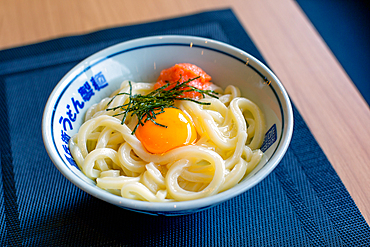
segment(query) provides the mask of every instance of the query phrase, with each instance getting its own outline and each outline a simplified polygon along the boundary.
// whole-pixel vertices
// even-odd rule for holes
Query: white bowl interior
[[[52,93],[46,105],[43,120],[43,134],[45,146],[52,160],[58,169],[71,181],[85,191],[101,199],[122,207],[133,210],[157,214],[173,215],[193,212],[216,204],[231,198],[249,189],[266,177],[276,166],[284,155],[291,139],[293,124],[292,110],[289,99],[285,90],[275,75],[265,66],[253,57],[245,52],[223,43],[203,38],[184,36],[155,36],[126,42],[110,47],[91,56],[80,63],[74,68],[61,80]],[[152,82],[156,80],[161,70],[183,62],[195,64],[212,76],[212,82],[224,88],[228,85],[234,85],[240,88],[242,95],[256,103],[264,113],[268,131],[268,140],[263,148],[265,152],[263,160],[245,179],[232,189],[214,196],[193,201],[170,203],[153,203],[130,200],[113,195],[95,186],[95,182],[87,178],[71,161],[71,157],[66,149],[66,136],[70,137],[77,133],[80,126],[83,122],[84,114],[88,108],[110,94],[118,88],[123,80],[131,80],[137,82]]]

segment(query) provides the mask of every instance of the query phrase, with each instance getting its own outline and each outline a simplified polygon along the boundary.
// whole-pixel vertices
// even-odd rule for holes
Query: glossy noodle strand
[[[119,89],[111,96],[94,105],[87,111],[84,122],[77,134],[70,139],[70,150],[75,161],[86,176],[96,182],[97,186],[114,194],[130,199],[154,202],[161,202],[193,200],[213,195],[229,189],[237,184],[259,164],[263,154],[259,149],[262,144],[265,133],[265,124],[263,114],[256,104],[249,100],[240,96],[240,90],[233,86],[228,86],[224,92],[218,87],[212,86],[221,93],[218,99],[207,96],[199,101],[211,103],[210,105],[201,105],[194,102],[183,100],[176,102],[175,106],[184,112],[191,120],[197,133],[197,138],[195,143],[174,148],[164,153],[157,154],[148,152],[139,139],[132,132],[138,121],[137,117],[128,114],[123,124],[121,123],[123,115],[113,116],[123,110],[109,111],[105,109],[115,107],[128,103],[130,99],[127,93],[111,98],[118,93],[129,92],[130,88],[128,81],[124,81]],[[132,83],[132,94],[139,94],[146,95],[153,90],[154,83]]]

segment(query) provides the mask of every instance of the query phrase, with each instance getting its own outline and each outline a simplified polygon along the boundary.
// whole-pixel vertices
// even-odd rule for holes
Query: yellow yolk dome
[[[149,120],[143,125],[140,125],[135,132],[137,137],[143,145],[149,152],[158,154],[166,152],[177,147],[188,145],[194,143],[197,137],[197,133],[194,126],[192,122],[186,114],[182,111],[178,109],[174,108],[165,108],[163,113],[157,114],[154,122],[167,126],[167,128],[157,125]]]

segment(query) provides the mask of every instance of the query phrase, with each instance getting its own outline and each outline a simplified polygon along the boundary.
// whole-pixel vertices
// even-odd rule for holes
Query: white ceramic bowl
[[[45,147],[52,161],[62,174],[77,186],[86,192],[100,199],[126,209],[157,215],[178,215],[192,213],[218,204],[247,191],[266,177],[278,164],[284,155],[290,143],[293,127],[293,117],[291,103],[283,86],[276,76],[264,65],[248,53],[227,44],[205,38],[186,36],[154,36],[121,43],[105,49],[83,60],[63,77],[51,94],[45,107],[42,125],[42,130]],[[126,79],[138,82],[152,82],[156,80],[161,70],[183,62],[195,64],[212,76],[212,82],[224,88],[229,84],[237,86],[241,89],[242,95],[255,102],[264,113],[268,131],[265,144],[262,148],[265,152],[264,158],[256,168],[239,184],[225,192],[209,197],[192,201],[163,203],[146,202],[127,199],[109,193],[97,187],[94,182],[86,177],[73,163],[66,144],[66,140],[77,132],[83,121],[84,114],[91,105],[98,102],[119,88],[121,82]]]

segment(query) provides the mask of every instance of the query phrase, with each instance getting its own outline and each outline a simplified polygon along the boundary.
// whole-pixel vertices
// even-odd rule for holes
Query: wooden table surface
[[[285,86],[292,100],[308,125],[311,131],[348,190],[369,225],[370,218],[370,109],[350,79],[328,47],[295,1],[291,0],[191,0],[183,1],[161,0],[152,1],[148,0],[123,1],[117,0],[65,0],[61,1],[45,0],[0,0],[0,50],[70,35],[81,34],[112,27],[154,21],[222,8],[231,8],[269,65]]]

